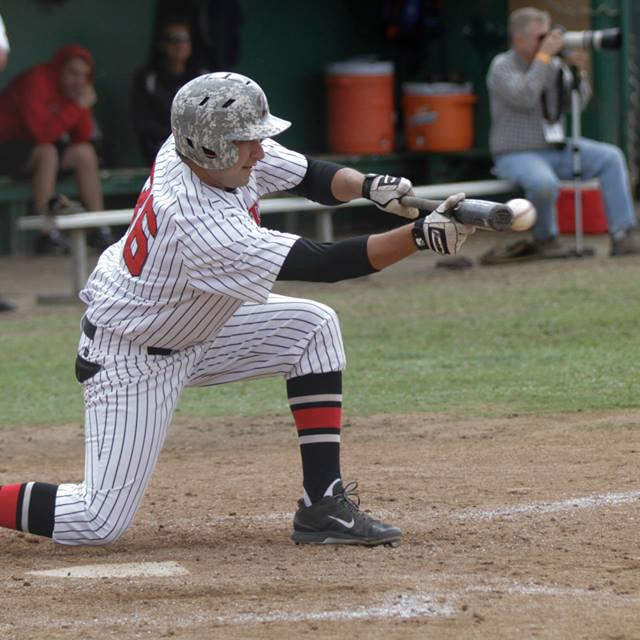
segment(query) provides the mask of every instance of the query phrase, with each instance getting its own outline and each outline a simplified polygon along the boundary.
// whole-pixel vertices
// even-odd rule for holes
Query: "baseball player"
[[[63,545],[103,545],[117,540],[132,523],[155,466],[180,395],[186,386],[206,386],[276,375],[284,377],[302,456],[303,494],[294,517],[292,540],[297,543],[379,545],[398,545],[402,531],[359,510],[355,483],[344,484],[339,461],[344,350],[337,316],[331,308],[313,301],[272,294],[275,280],[331,282],[373,273],[421,249],[454,254],[473,230],[443,215],[465,196],[454,194],[426,219],[399,203],[402,196],[413,192],[410,180],[383,175],[364,175],[352,169],[306,157],[271,140],[291,124],[270,114],[265,94],[255,82],[239,74],[220,72],[197,77],[179,91],[172,105],[172,134],[161,148],[140,196],[127,235],[104,252],[80,296],[86,305],[76,363],[76,374],[84,389],[86,445],[84,481],[80,484],[23,483],[0,486],[0,526],[51,537]],[[381,209],[416,221],[387,232],[326,244],[260,227],[260,196],[287,190],[330,206],[364,196]]]

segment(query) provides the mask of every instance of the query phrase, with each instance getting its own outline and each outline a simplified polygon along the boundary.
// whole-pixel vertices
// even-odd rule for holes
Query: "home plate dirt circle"
[[[189,571],[177,562],[167,561],[169,562],[150,562],[88,565],[77,566],[48,570],[39,570],[26,572],[30,575],[41,577],[64,578],[129,578],[136,577],[141,578],[172,577],[189,575]]]

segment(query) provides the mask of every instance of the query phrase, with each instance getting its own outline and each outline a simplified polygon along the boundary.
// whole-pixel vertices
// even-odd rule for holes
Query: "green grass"
[[[344,382],[346,410],[351,414],[418,412],[443,412],[472,415],[493,415],[615,409],[639,406],[640,292],[637,261],[609,260],[565,267],[562,263],[440,274],[431,271],[423,274],[375,276],[364,281],[330,287],[296,286],[295,294],[311,297],[335,307],[340,316],[349,360]],[[0,364],[1,424],[57,424],[82,420],[81,392],[72,375],[80,312],[77,308],[36,314],[30,317],[5,316],[0,319],[0,344],[4,357]],[[270,379],[206,389],[187,389],[177,412],[182,416],[287,414],[283,381]]]

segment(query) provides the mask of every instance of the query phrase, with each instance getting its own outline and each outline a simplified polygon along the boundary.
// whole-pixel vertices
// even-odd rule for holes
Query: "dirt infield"
[[[457,419],[454,415],[388,415],[365,418],[350,414],[346,405],[343,456],[344,480],[360,480],[363,507],[403,528],[404,538],[399,549],[296,547],[288,539],[295,502],[300,494],[300,464],[294,426],[288,417],[175,420],[153,480],[134,525],[120,542],[108,548],[64,548],[38,538],[0,529],[0,638],[9,640],[174,638],[279,639],[289,637],[495,639],[547,638],[640,640],[640,409],[615,412]],[[58,427],[16,427],[0,429],[0,484],[33,480],[53,482],[80,481],[83,471],[83,429],[79,423]],[[0,260],[0,291],[19,300],[18,317],[55,311],[35,305],[35,293],[69,291],[68,260],[15,258]],[[78,567],[107,565],[115,571],[130,568],[132,563],[181,569],[174,577],[121,577],[75,578]],[[518,270],[520,281],[556,266],[542,263]],[[417,258],[402,264],[406,271],[420,273],[425,267]],[[29,572],[62,569],[62,577],[46,577]],[[597,239],[600,253],[606,251],[606,237]],[[581,263],[571,262],[564,269],[582,268]],[[472,244],[475,258],[484,247]],[[442,275],[455,283],[456,272]]]
[[[311,635],[315,638],[640,638],[640,482],[637,475],[640,458],[640,410],[613,413],[458,420],[450,416],[385,415],[366,419],[346,414],[344,476],[361,481],[363,506],[403,527],[404,543],[397,549],[297,547],[288,541],[291,515],[301,488],[295,429],[286,417],[175,422],[138,518],[123,540],[108,548],[68,549],[34,537],[0,531],[0,637],[9,639],[172,638],[278,638]],[[0,444],[0,481],[78,481],[82,475],[82,428],[77,424],[52,429],[5,429]],[[64,569],[71,573],[79,565],[138,563],[173,562],[187,570],[177,577],[103,578],[45,577],[29,574],[32,570]]]

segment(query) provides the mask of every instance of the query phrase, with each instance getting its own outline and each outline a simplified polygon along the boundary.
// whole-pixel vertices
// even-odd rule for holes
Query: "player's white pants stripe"
[[[162,448],[176,405],[185,386],[213,385],[231,381],[280,374],[287,378],[314,373],[322,373],[342,370],[346,363],[337,316],[331,309],[318,303],[273,295],[266,304],[244,304],[212,341],[176,352],[169,356],[149,356],[128,348],[102,331],[100,340],[81,339],[80,351],[87,360],[101,364],[103,368],[84,385],[86,405],[85,424],[85,478],[81,484],[61,484],[57,493],[53,539],[61,544],[105,544],[119,538],[130,525],[138,509]]]

